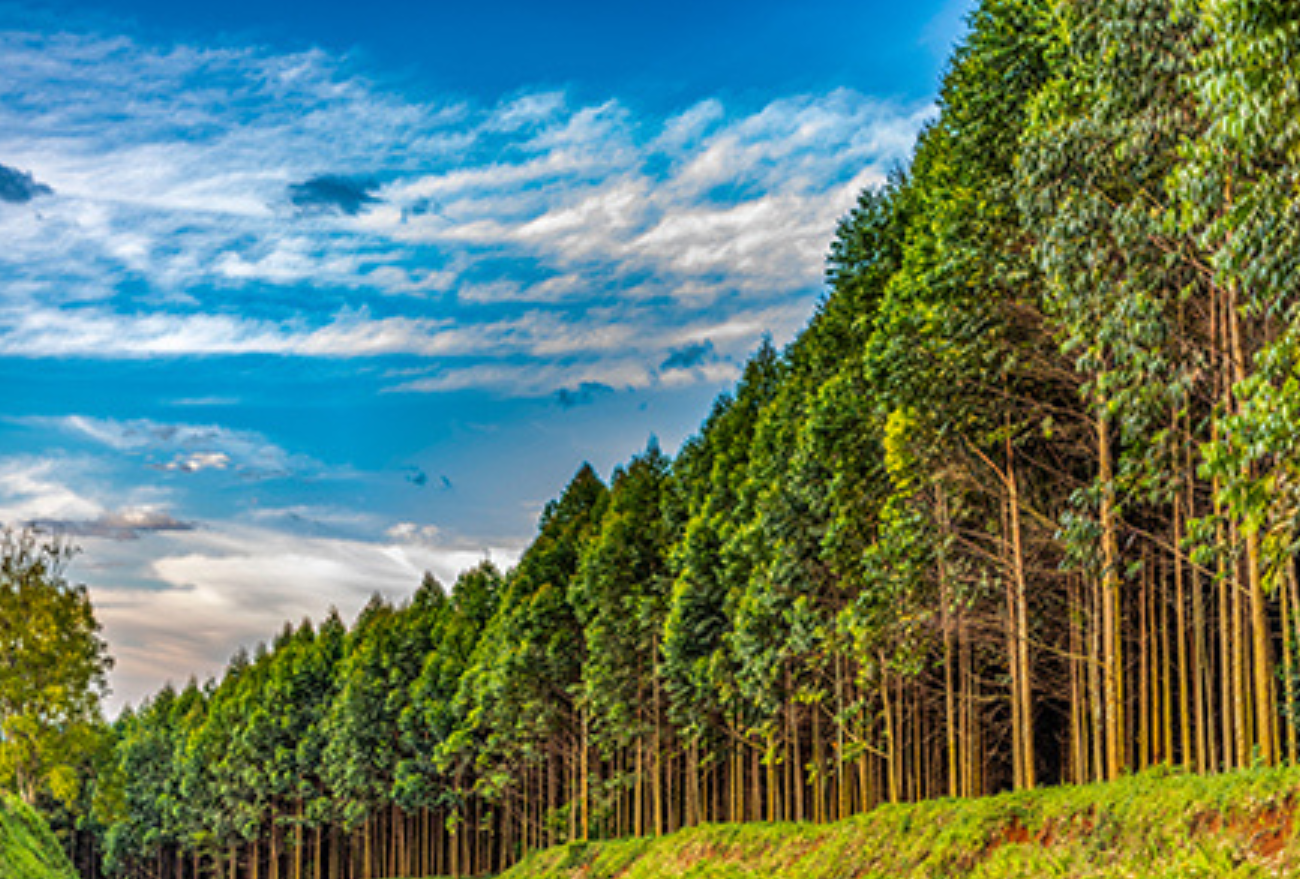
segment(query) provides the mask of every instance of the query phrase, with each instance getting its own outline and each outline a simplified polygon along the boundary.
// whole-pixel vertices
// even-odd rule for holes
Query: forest
[[[982,0],[949,64],[935,113],[906,168],[862,195],[829,242],[825,294],[802,333],[782,351],[764,344],[675,457],[652,442],[604,481],[586,465],[544,510],[533,542],[509,572],[484,563],[446,587],[429,577],[404,603],[372,602],[351,626],[337,615],[288,627],[256,651],[235,656],[219,679],[163,690],[115,721],[81,763],[82,784],[63,808],[83,875],[162,879],[348,879],[497,873],[531,850],[573,840],[661,834],[706,822],[831,821],[888,803],[1111,779],[1161,763],[1203,773],[1297,761],[1300,744],[1300,589],[1295,562],[1300,531],[1300,5],[1282,0]]]

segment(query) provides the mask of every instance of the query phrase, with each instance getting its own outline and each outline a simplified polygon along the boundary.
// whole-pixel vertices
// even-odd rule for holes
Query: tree
[[[68,584],[63,574],[75,550],[68,542],[31,531],[7,528],[0,532],[0,784],[11,787],[30,805],[46,794],[66,803],[76,797],[76,764],[79,754],[91,745],[100,715],[100,700],[106,690],[106,674],[111,665],[85,586]]]
[[[575,589],[577,609],[585,627],[587,653],[583,671],[586,700],[592,711],[596,736],[604,754],[617,762],[622,758],[635,761],[633,827],[638,834],[651,827],[656,834],[664,832],[666,816],[663,782],[665,755],[665,712],[660,683],[659,653],[670,582],[667,556],[673,535],[666,511],[671,491],[669,461],[653,440],[645,453],[614,473],[608,506],[599,531],[583,553]],[[651,781],[648,802],[640,785],[646,777]]]

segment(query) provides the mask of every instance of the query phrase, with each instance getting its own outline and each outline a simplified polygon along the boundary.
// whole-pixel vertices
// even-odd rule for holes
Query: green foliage
[[[548,502],[541,517],[538,534],[502,587],[496,614],[457,627],[453,650],[442,648],[429,656],[417,688],[416,699],[429,747],[433,747],[438,770],[453,779],[449,792],[454,802],[473,786],[476,771],[487,781],[483,789],[494,801],[503,795],[513,773],[526,767],[534,769],[555,758],[554,742],[578,737],[582,671],[586,647],[582,625],[578,619],[576,584],[582,553],[599,528],[608,502],[608,490],[589,465],[582,465],[558,500]]]
[[[586,660],[583,670],[586,702],[591,706],[602,739],[609,744],[624,745],[650,732],[657,720],[655,687],[660,675],[657,668],[669,587],[668,553],[673,537],[672,525],[664,513],[670,507],[667,495],[672,489],[667,458],[653,441],[645,453],[615,472],[600,528],[583,552],[574,591],[575,603],[586,638]]]
[[[1295,196],[1300,180],[1299,86],[1300,9],[1279,0],[1232,0],[1216,3],[1182,3],[1188,14],[1200,14],[1199,40],[1203,43],[1190,82],[1209,120],[1200,136],[1189,143],[1175,181],[1181,198],[1181,229],[1197,234],[1209,253],[1214,282],[1232,292],[1232,306],[1242,314],[1277,325],[1254,353],[1254,370],[1233,388],[1238,410],[1221,412],[1218,435],[1205,448],[1204,474],[1222,483],[1221,501],[1248,533],[1261,535],[1268,585],[1275,587],[1295,556],[1300,512],[1294,415],[1300,403],[1296,374],[1300,309],[1300,205]]]
[[[85,588],[67,583],[62,572],[75,551],[68,543],[31,532],[5,529],[0,530],[0,787],[15,791],[30,805],[44,795],[68,804],[78,797],[78,771],[83,756],[94,750],[100,719],[100,702],[111,662]]]
[[[747,583],[750,560],[740,548],[739,528],[745,521],[742,507],[755,431],[764,408],[770,403],[779,381],[780,367],[775,349],[765,343],[747,364],[734,396],[721,397],[699,435],[685,445],[674,467],[685,521],[678,526],[681,535],[672,549],[671,562],[674,577],[663,634],[664,671],[674,720],[692,738],[718,740],[746,709],[736,676],[740,662],[735,655],[735,621],[737,604]]]

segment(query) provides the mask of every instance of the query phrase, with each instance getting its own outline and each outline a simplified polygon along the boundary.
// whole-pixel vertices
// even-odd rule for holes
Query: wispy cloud
[[[159,470],[190,474],[211,470],[232,470],[244,475],[259,477],[284,476],[296,471],[319,469],[319,465],[300,455],[292,455],[256,432],[235,430],[223,426],[160,422],[148,419],[125,420],[72,415],[53,419],[43,418],[26,419],[30,423],[53,427],[67,434],[89,440],[118,452],[142,456]]]
[[[106,510],[90,486],[96,482],[86,472],[91,468],[87,461],[47,455],[40,457],[21,456],[0,459],[0,523],[15,525],[38,519],[90,519],[104,514]]]
[[[565,92],[524,93],[492,107],[452,100],[416,100],[325,53],[276,54],[265,50],[150,45],[128,37],[0,32],[0,157],[0,197],[17,201],[40,194],[39,209],[1,211],[0,355],[21,357],[164,358],[253,354],[345,358],[403,355],[426,359],[442,378],[405,384],[408,391],[461,387],[473,376],[500,376],[496,391],[552,394],[585,379],[556,361],[580,351],[614,357],[629,338],[662,340],[638,353],[650,367],[669,358],[673,333],[795,305],[807,310],[820,284],[822,256],[835,223],[862,187],[881,181],[891,166],[904,160],[929,107],[900,107],[845,90],[777,99],[757,108],[706,100],[667,117],[640,115],[618,100],[578,104]],[[546,387],[504,377],[529,374],[520,356],[559,383]],[[523,305],[535,311],[512,326],[501,309]]]
[[[79,537],[95,537],[118,541],[136,540],[149,533],[192,531],[195,527],[194,523],[179,520],[163,510],[148,508],[135,508],[106,512],[90,519],[35,519],[24,523],[34,529]]]

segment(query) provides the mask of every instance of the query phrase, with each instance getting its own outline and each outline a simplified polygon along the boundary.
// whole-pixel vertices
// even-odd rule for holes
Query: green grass
[[[906,806],[888,806],[834,825],[781,824],[705,825],[656,840],[639,839],[570,845],[532,854],[500,879],[662,879],[685,877],[716,879],[860,879],[882,877],[1036,877],[1252,877],[1300,875],[1300,845],[1292,815],[1300,804],[1300,768],[1254,770],[1204,777],[1157,769],[1112,783],[1050,789],[972,800],[942,800]]]
[[[75,873],[62,848],[44,820],[34,811],[16,799],[0,793],[0,879],[75,879]]]

